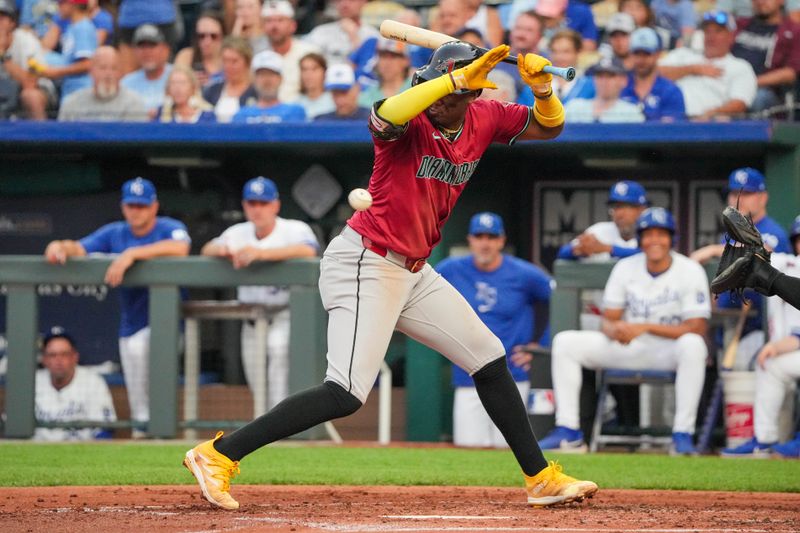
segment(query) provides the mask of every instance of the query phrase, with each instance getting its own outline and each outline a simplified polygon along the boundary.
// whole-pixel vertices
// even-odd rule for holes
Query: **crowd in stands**
[[[416,10],[388,0],[333,0],[319,9],[296,0],[214,0],[198,3],[189,25],[171,0],[0,0],[0,119],[87,121],[231,122],[268,123],[363,118],[373,103],[408,88],[413,71],[426,63],[432,51],[381,38],[375,25],[388,18],[440,31],[486,48],[509,42],[513,54],[538,53],[559,66],[576,66],[579,75],[572,81],[556,80],[553,87],[565,104],[569,122],[624,122],[737,119],[747,117],[792,118],[800,85],[800,0],[596,0],[515,0],[490,6],[479,0],[445,0]],[[534,97],[510,63],[497,67],[497,78],[507,82],[504,98],[531,105]]]

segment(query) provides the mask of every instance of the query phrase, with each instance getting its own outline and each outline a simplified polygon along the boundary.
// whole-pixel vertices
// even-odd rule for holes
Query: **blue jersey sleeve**
[[[119,231],[119,223],[115,222],[103,226],[94,232],[80,240],[79,242],[87,254],[96,253],[112,253],[112,243],[114,235]]]
[[[618,258],[623,258],[631,256],[636,254],[640,252],[640,248],[630,248],[613,245],[612,247],[611,256]]]
[[[93,25],[89,25],[77,24],[72,27],[72,34],[75,43],[73,57],[74,61],[92,58],[97,47],[97,40],[96,31]]]
[[[571,242],[563,245],[559,250],[557,257],[558,259],[573,260],[577,259],[577,257],[574,253],[572,244]]]
[[[165,218],[159,218],[156,227],[156,238],[159,240],[172,240],[192,243],[186,225],[179,221],[171,218],[163,217]]]

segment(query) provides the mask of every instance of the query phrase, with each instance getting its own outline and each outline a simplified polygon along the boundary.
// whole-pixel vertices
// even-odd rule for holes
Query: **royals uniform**
[[[704,380],[707,349],[704,337],[690,332],[675,340],[648,334],[640,335],[627,345],[612,340],[599,331],[565,331],[556,335],[553,341],[552,375],[557,409],[556,425],[575,429],[579,428],[579,398],[581,379],[581,368],[603,368],[677,370],[675,386],[676,406],[673,432],[694,433],[696,415]],[[711,312],[708,284],[705,272],[699,264],[676,252],[671,252],[672,263],[666,271],[654,276],[647,271],[645,254],[641,253],[621,260],[615,265],[607,282],[604,294],[604,308],[609,309],[624,309],[622,320],[633,323],[649,323],[677,325],[686,320],[696,318],[709,319]]]
[[[800,351],[793,351],[766,360],[765,369],[756,364],[756,387],[754,405],[754,422],[755,436],[759,443],[774,443],[779,441],[779,416],[787,391],[791,391],[800,377]],[[790,335],[800,337],[800,311],[777,296],[772,296],[767,301],[770,341],[777,341]],[[771,263],[774,268],[788,276],[800,277],[800,256],[777,253],[771,256]]]
[[[481,321],[461,295],[424,261],[441,238],[441,229],[488,146],[493,142],[511,143],[524,132],[532,118],[530,108],[514,104],[478,99],[469,105],[461,132],[450,141],[421,113],[403,126],[395,126],[381,118],[376,111],[383,102],[375,103],[369,125],[374,138],[375,160],[368,189],[375,201],[368,210],[355,213],[340,236],[332,240],[321,261],[320,289],[323,305],[329,313],[327,380],[336,383],[364,403],[373,385],[395,328],[437,351],[471,374],[505,354],[503,344]]]
[[[230,227],[214,240],[216,244],[226,246],[232,253],[249,246],[261,249],[272,249],[304,244],[319,250],[319,244],[313,231],[305,222],[277,217],[273,229],[268,236],[261,239],[257,238],[255,226],[252,222],[243,222]],[[268,407],[272,407],[288,396],[290,314],[288,308],[277,312],[271,319],[267,337],[268,369]],[[246,303],[264,304],[270,306],[287,306],[289,302],[289,291],[286,287],[266,286],[241,286],[237,292],[239,301]],[[257,365],[263,363],[265,354],[258,354],[255,349],[255,327],[246,321],[242,329],[242,359],[246,379],[252,388]]]
[[[117,420],[110,392],[103,378],[91,370],[77,366],[73,378],[69,384],[59,390],[53,387],[49,371],[45,369],[37,370],[35,381],[35,415],[38,422],[59,422],[82,421],[112,422]],[[107,431],[97,428],[70,429],[64,428],[46,428],[38,427],[32,439],[44,441],[62,441],[85,440],[107,436]]]
[[[624,239],[620,233],[616,224],[611,221],[604,221],[593,224],[584,232],[593,235],[602,243],[612,246],[612,251],[599,253],[588,256],[576,256],[573,251],[573,247],[578,242],[574,240],[562,246],[559,251],[558,256],[559,259],[576,259],[587,262],[598,262],[607,261],[613,258],[619,258],[628,257],[639,252],[638,240],[635,236],[629,239]]]
[[[437,265],[436,270],[464,297],[480,318],[501,341],[506,353],[510,354],[514,346],[527,344],[533,341],[534,306],[537,302],[548,303],[552,290],[552,279],[538,267],[525,261],[509,255],[503,255],[501,264],[495,271],[487,272],[475,267],[473,255],[463,257],[446,259]],[[508,447],[505,439],[490,419],[479,398],[472,379],[463,369],[453,366],[453,384],[456,388],[454,404],[454,444],[464,446],[487,447]],[[527,371],[513,364],[509,358],[508,366],[526,405],[530,386],[529,377]],[[549,346],[549,330],[545,330],[538,343]]]
[[[146,422],[149,418],[149,350],[150,332],[148,317],[149,295],[147,288],[133,287],[120,287],[121,316],[119,334],[119,351],[131,413],[131,420],[138,422]],[[155,225],[149,233],[143,236],[135,236],[126,222],[122,221],[107,224],[79,241],[87,254],[98,253],[119,254],[130,248],[152,244],[167,240],[191,242],[186,226],[181,222],[168,217],[157,217]]]

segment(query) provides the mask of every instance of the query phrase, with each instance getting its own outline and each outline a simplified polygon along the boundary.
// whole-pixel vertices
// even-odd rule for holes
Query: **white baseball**
[[[372,205],[373,201],[371,194],[366,190],[362,188],[356,188],[351,191],[348,196],[348,202],[353,209],[357,211],[363,211],[367,209]]]

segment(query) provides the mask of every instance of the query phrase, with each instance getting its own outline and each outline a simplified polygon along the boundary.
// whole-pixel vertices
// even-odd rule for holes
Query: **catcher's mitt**
[[[754,263],[758,261],[769,263],[770,259],[770,253],[764,246],[760,233],[755,227],[750,217],[744,215],[732,207],[726,207],[722,215],[728,234],[728,238],[715,277],[711,283],[711,293],[718,294],[727,291],[736,291],[740,293],[747,287],[753,287],[753,283],[748,283],[748,278],[753,273]]]

